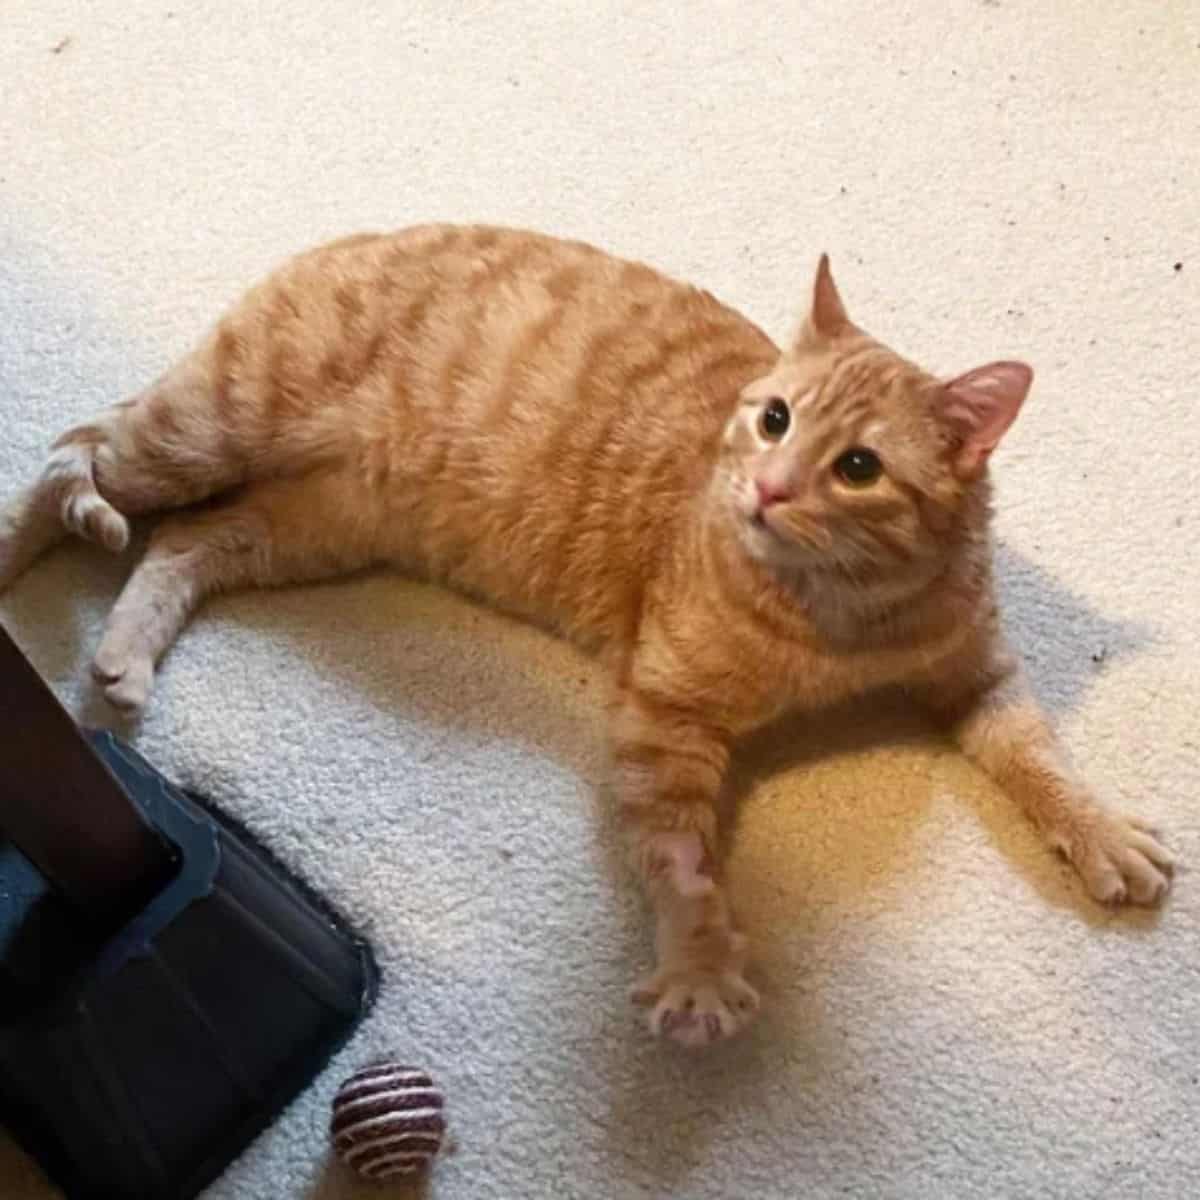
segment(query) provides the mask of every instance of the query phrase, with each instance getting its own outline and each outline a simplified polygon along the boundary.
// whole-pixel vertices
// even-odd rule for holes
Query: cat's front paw
[[[653,1034],[671,1039],[689,1048],[701,1048],[736,1034],[752,1020],[759,1007],[759,994],[746,982],[739,968],[690,964],[662,966],[633,992],[633,1002],[648,1009],[648,1025]]]
[[[114,707],[125,712],[134,712],[145,707],[154,681],[154,663],[148,656],[133,654],[105,639],[92,663],[92,677],[102,685],[105,697]]]
[[[1146,824],[1137,819],[1101,811],[1094,811],[1069,830],[1051,837],[1052,844],[1074,865],[1092,896],[1101,903],[1116,905],[1128,902],[1150,906],[1160,904],[1169,890],[1175,859]]]

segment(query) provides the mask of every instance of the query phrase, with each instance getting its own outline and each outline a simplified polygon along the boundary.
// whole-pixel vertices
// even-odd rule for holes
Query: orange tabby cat
[[[849,321],[823,257],[808,318],[786,350],[709,295],[581,244],[499,228],[435,226],[347,239],[299,256],[250,293],[188,356],[142,393],[61,437],[41,478],[0,514],[0,589],[68,529],[120,552],[128,543],[128,517],[170,509],[114,608],[93,667],[113,704],[135,708],[146,700],[155,665],[203,598],[222,589],[319,579],[381,562],[424,575],[551,625],[604,656],[615,678],[611,728],[619,807],[657,918],[658,971],[637,991],[654,1031],[694,1045],[732,1034],[752,1016],[759,999],[743,977],[746,952],[722,883],[713,807],[735,738],[787,709],[814,709],[884,685],[903,685],[1011,795],[1101,902],[1157,903],[1167,891],[1172,857],[1141,823],[1104,810],[1068,768],[1000,633],[990,574],[988,457],[1020,409],[1032,377],[1024,364],[1000,361],[942,382],[882,346]]]

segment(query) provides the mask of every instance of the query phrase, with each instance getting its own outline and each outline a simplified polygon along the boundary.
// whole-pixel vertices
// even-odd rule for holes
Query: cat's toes
[[[103,687],[105,697],[113,706],[124,711],[141,709],[146,703],[153,684],[153,661],[144,657],[129,657],[119,660],[113,656],[98,654],[92,665],[92,674]]]
[[[676,968],[664,967],[633,993],[633,1001],[649,1010],[647,1020],[651,1032],[690,1048],[701,1048],[736,1034],[752,1020],[759,1007],[759,995],[736,970],[722,971],[690,966]]]
[[[130,712],[144,708],[151,690],[153,679],[153,668],[151,663],[137,663],[119,680],[107,686],[104,690],[108,702],[122,711]]]
[[[91,673],[96,682],[105,685],[119,681],[125,673],[128,661],[128,654],[122,649],[118,650],[106,642],[102,643],[93,659],[91,666]]]
[[[1174,857],[1141,820],[1104,813],[1095,816],[1086,826],[1056,840],[1056,844],[1075,865],[1092,896],[1102,903],[1113,905],[1128,903],[1149,906],[1160,904],[1168,892],[1175,862]]]

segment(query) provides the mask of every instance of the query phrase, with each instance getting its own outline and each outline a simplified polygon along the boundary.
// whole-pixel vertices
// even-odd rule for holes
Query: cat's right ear
[[[850,327],[851,323],[833,278],[828,255],[823,252],[818,264],[814,281],[810,309],[797,335],[796,345],[834,337]]]
[[[1033,369],[1023,362],[1005,360],[993,362],[952,379],[943,385],[938,406],[942,420],[953,435],[955,473],[962,479],[975,479],[982,473],[989,457],[1017,416],[1031,386]]]

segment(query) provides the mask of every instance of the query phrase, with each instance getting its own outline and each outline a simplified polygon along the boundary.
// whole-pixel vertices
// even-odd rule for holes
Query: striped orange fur
[[[131,518],[169,510],[114,609],[93,668],[113,704],[144,704],[156,664],[203,598],[218,590],[317,579],[380,563],[420,574],[552,627],[603,657],[614,677],[611,730],[618,804],[657,916],[659,969],[638,991],[655,1031],[698,1045],[737,1031],[758,1007],[722,878],[713,805],[736,738],[787,709],[815,709],[873,689],[899,684],[941,720],[1075,864],[1098,899],[1156,902],[1166,891],[1171,856],[1141,825],[1103,810],[1068,769],[1000,634],[990,575],[988,457],[1021,407],[1032,375],[1021,363],[996,362],[951,380],[939,380],[880,344],[850,321],[823,258],[801,330],[784,348],[709,294],[582,244],[504,228],[436,226],[348,238],[298,256],[246,295],[189,354],[144,391],[60,438],[42,477],[0,513],[0,588],[67,530],[121,550]]]

